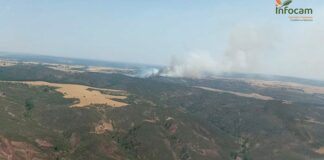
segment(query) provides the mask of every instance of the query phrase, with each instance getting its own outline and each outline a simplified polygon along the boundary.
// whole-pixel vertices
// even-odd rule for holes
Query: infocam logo
[[[292,0],[286,0],[283,2],[280,0],[275,0],[275,4],[276,8],[275,13],[279,15],[288,15],[288,18],[293,21],[312,21],[313,19],[312,15],[313,13],[313,9],[311,8],[292,8],[288,6],[294,1]]]

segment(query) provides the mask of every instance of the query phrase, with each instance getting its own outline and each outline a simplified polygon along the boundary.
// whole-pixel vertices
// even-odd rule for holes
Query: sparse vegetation
[[[34,103],[32,99],[30,98],[26,100],[25,101],[25,107],[27,112],[30,112],[34,107]]]

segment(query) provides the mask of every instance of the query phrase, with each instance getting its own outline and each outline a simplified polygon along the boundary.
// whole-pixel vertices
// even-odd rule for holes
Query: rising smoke
[[[201,78],[207,75],[213,75],[219,73],[221,66],[218,61],[216,61],[214,57],[212,57],[210,53],[198,51],[197,52],[191,53],[185,58],[177,58],[175,57],[173,58],[170,66],[161,71],[161,76],[178,77],[186,77],[197,78]]]
[[[216,53],[205,51],[194,51],[189,53],[183,57],[176,57],[172,59],[169,66],[159,71],[156,75],[172,77],[203,78],[207,76],[219,75],[226,72],[253,73],[258,73],[272,75],[281,75],[324,80],[324,73],[322,70],[324,66],[322,62],[324,58],[324,49],[323,45],[324,37],[324,22],[318,22],[317,25],[312,25],[303,23],[298,25],[294,24],[292,28],[279,30],[278,28],[286,26],[256,27],[238,27],[233,29],[230,33],[226,48],[220,53]]]
[[[227,48],[222,54],[216,53],[213,54],[205,51],[204,52],[200,51],[189,53],[187,57],[179,58],[174,58],[169,66],[161,72],[161,76],[179,77],[198,78],[202,78],[206,76],[209,76],[221,74],[225,72],[259,72],[262,68],[260,64],[264,63],[263,60],[273,46],[276,38],[275,34],[268,31],[261,30],[251,27],[244,28],[239,28],[235,29],[231,32]],[[219,56],[212,56],[217,55]]]

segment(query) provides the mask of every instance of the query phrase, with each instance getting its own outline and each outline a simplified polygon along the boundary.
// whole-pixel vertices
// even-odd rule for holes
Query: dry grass
[[[313,118],[308,118],[310,119],[305,120],[306,122],[320,125],[324,125],[324,122],[317,121]]]
[[[105,73],[125,73],[133,71],[132,69],[117,68],[107,67],[101,67],[91,66],[87,68],[87,71],[90,72]]]
[[[29,65],[38,65],[42,63],[39,62],[27,61],[25,62],[21,62],[22,64]]]
[[[67,84],[51,83],[40,81],[30,81],[26,82],[22,82],[33,86],[48,86],[57,88],[55,90],[63,94],[65,99],[66,98],[71,98],[78,99],[78,102],[71,106],[72,107],[85,107],[93,104],[97,104],[108,105],[114,107],[123,107],[129,105],[126,103],[117,101],[114,99],[121,100],[125,99],[128,97],[126,96],[119,96],[104,94],[99,91],[105,91],[106,89],[95,88],[87,86],[74,84]],[[119,90],[114,90],[116,92]],[[113,90],[108,90],[108,91],[112,91]]]
[[[320,154],[324,154],[324,147],[320,147],[320,148],[315,151],[315,152]]]
[[[111,121],[108,122],[104,121],[100,121],[95,127],[95,133],[98,134],[102,134],[106,132],[107,131],[113,131],[113,126]]]
[[[229,91],[221,90],[207,87],[197,86],[195,87],[198,88],[206,90],[215,92],[224,93],[232,94],[238,96],[250,98],[253,98],[263,100],[273,100],[273,98],[268,96],[261,95],[256,93],[248,93],[250,94],[237,92]]]
[[[49,142],[45,140],[41,139],[36,139],[35,141],[39,147],[43,147],[47,148],[54,147],[52,146],[54,145]]]
[[[312,94],[324,94],[324,87],[319,87],[315,86],[307,85],[296,83],[290,82],[272,81],[253,80],[252,80],[247,80],[246,82],[253,86],[265,88],[283,88],[295,90],[299,90],[305,92],[303,93]]]
[[[159,117],[153,117],[150,119],[145,119],[142,121],[152,123],[156,123],[160,121]]]
[[[5,93],[0,91],[0,97],[6,97]]]
[[[84,68],[84,66],[78,65],[73,65],[59,64],[49,63],[45,63],[45,65],[49,68],[56,70],[67,72],[74,73],[80,73],[85,71],[82,71],[82,68]]]
[[[17,65],[18,62],[9,60],[0,60],[0,67],[8,67],[12,66]]]

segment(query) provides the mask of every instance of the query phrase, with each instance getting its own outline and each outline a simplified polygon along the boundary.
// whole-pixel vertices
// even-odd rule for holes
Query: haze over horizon
[[[284,15],[276,15],[274,1],[259,1],[255,0],[247,2],[239,1],[209,1],[179,0],[166,2],[161,0],[151,1],[119,1],[113,0],[109,1],[99,0],[92,1],[78,0],[65,1],[35,0],[20,1],[16,0],[0,0],[0,42],[0,51],[32,53],[54,56],[97,59],[111,61],[171,65],[174,69],[172,74],[181,76],[190,72],[200,73],[205,72],[211,73],[230,72],[239,72],[273,74],[319,79],[324,80],[324,74],[321,70],[324,66],[324,48],[322,44],[324,40],[324,1],[318,0],[307,1],[303,0],[294,0],[291,7],[308,7],[314,10],[312,22],[292,22]]]

